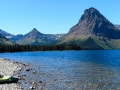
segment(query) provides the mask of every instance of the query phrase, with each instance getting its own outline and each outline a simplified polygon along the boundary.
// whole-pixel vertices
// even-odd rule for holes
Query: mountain
[[[81,48],[86,49],[116,49],[120,48],[120,45],[116,45],[115,43],[119,44],[120,34],[120,30],[117,28],[96,9],[92,7],[90,8],[85,10],[83,15],[81,17],[77,24],[75,25],[71,28],[70,28],[69,32],[58,40],[57,44],[64,44],[73,43],[77,44],[81,46]]]
[[[0,44],[11,45],[15,44],[14,43],[2,35],[0,33]]]
[[[34,29],[27,34],[25,35],[20,34],[16,35],[11,34],[5,31],[0,29],[0,34],[1,34],[5,37],[18,44],[27,45],[25,44],[36,45],[50,45],[55,43],[57,39],[58,39],[65,34],[46,34],[40,33],[36,28],[32,28]]]
[[[120,29],[120,25],[116,24],[114,24],[115,27],[119,29]]]
[[[15,42],[21,39],[24,35],[20,34],[16,35],[15,35],[10,38],[9,39],[14,42]]]
[[[34,29],[32,30],[28,33],[25,35],[20,39],[16,41],[17,44],[28,45],[26,44],[33,45],[51,45],[55,43],[57,39],[64,35],[65,34],[46,34],[40,33],[36,28],[32,28]]]
[[[23,37],[23,35],[21,34],[16,35],[12,34],[9,33],[1,29],[0,30],[0,34],[14,42],[15,42]]]
[[[10,38],[15,35],[8,33],[5,31],[1,29],[0,30],[0,34],[1,34],[7,38]]]

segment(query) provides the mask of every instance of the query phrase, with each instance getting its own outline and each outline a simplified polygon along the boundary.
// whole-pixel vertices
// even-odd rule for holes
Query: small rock
[[[24,88],[27,88],[25,85]]]
[[[33,74],[36,74],[36,71],[33,71]]]
[[[27,64],[23,63],[22,64],[22,65],[27,66],[29,66]]]
[[[32,69],[27,69],[24,71],[30,71]]]
[[[19,84],[21,84],[21,82],[16,82]]]
[[[35,89],[35,87],[33,86],[31,86],[30,89]]]
[[[36,84],[33,80],[32,84]]]
[[[21,75],[25,77],[28,75]]]
[[[21,80],[25,80],[26,76],[18,76],[18,79]]]
[[[43,88],[41,87],[39,87],[38,90],[43,90]]]
[[[23,63],[24,66],[27,66],[25,65],[27,64]]]
[[[43,86],[45,86],[44,82],[42,85]]]
[[[16,63],[18,63],[17,60]]]
[[[42,81],[39,81],[39,83],[42,83]]]
[[[19,71],[22,71],[22,69],[21,67]]]

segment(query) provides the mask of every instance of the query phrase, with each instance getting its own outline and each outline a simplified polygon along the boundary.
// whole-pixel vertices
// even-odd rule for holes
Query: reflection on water
[[[88,90],[92,89],[92,90],[96,89],[103,90],[107,90],[111,89],[118,90],[120,89],[120,84],[119,86],[120,80],[120,51],[118,50],[82,50],[80,51],[61,51],[41,52],[34,52],[14,53],[6,53],[0,54],[0,57],[4,58],[8,58],[14,61],[26,62],[32,64],[33,68],[34,68],[40,73],[37,73],[36,80],[40,81],[40,80],[47,84],[44,85],[45,90]]]

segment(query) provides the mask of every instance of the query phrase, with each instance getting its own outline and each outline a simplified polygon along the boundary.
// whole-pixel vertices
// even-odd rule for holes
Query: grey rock
[[[38,90],[43,90],[43,88],[41,87],[39,87]]]
[[[39,83],[42,83],[42,81],[39,81]]]
[[[33,74],[36,74],[38,72],[34,71],[33,70]]]
[[[33,86],[31,86],[30,89],[31,90],[35,89],[35,87]]]
[[[30,69],[26,69],[25,71],[30,71]]]

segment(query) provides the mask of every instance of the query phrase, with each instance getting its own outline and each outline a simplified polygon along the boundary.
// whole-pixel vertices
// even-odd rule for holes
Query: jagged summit
[[[43,34],[39,32],[36,28],[33,28],[29,33],[24,36],[24,37],[29,38],[37,38],[42,36],[40,35],[44,35]]]
[[[41,33],[35,28],[34,28],[28,33]]]
[[[80,20],[83,20],[87,18],[88,19],[90,19],[100,17],[106,19],[98,10],[92,7],[90,8],[85,10],[83,15],[82,16]]]
[[[83,15],[81,17],[79,21],[76,25],[71,28],[68,34],[69,36],[71,33],[72,37],[74,35],[77,37],[82,37],[87,35],[91,35],[103,37],[114,39],[116,39],[120,38],[120,31],[108,20],[96,9],[92,7],[90,8],[85,10]]]
[[[100,12],[98,10],[93,7],[88,8],[90,9],[85,9],[84,14],[90,12]]]
[[[32,31],[39,31],[35,28],[34,27]]]

